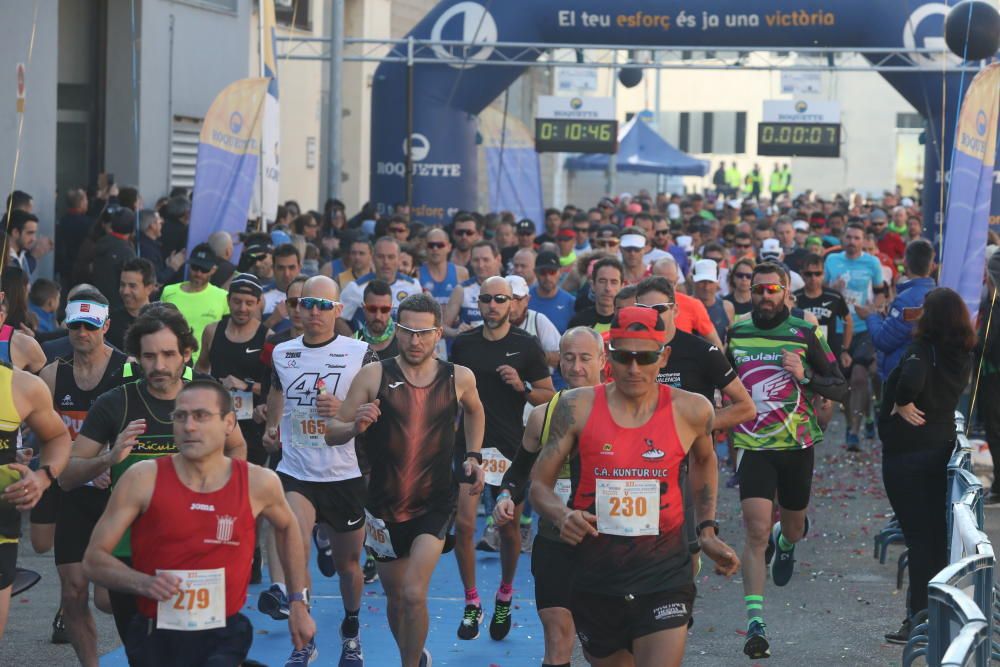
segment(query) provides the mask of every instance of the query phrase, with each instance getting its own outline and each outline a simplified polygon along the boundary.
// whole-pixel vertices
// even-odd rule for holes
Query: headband
[[[65,323],[70,324],[77,322],[83,322],[98,327],[103,327],[108,318],[109,312],[109,305],[97,303],[92,301],[70,301],[67,305]]]

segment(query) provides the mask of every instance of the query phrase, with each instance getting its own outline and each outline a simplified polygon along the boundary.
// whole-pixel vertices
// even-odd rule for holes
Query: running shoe
[[[739,486],[740,482],[739,475],[735,473],[728,478],[725,484],[725,488],[735,488]]]
[[[12,587],[11,595],[16,596],[25,592],[37,584],[41,580],[41,576],[38,572],[18,567],[15,571],[14,581]]]
[[[311,664],[318,656],[318,650],[315,644],[315,638],[313,638],[301,649],[295,649],[285,664],[285,667],[299,667]]]
[[[462,640],[473,640],[479,637],[479,625],[483,617],[482,606],[467,604],[464,611],[463,618],[458,630],[458,637]]]
[[[785,586],[790,580],[794,570],[794,544],[791,550],[785,551],[778,546],[781,533],[781,525],[779,521],[772,527],[772,539],[776,546],[773,558],[770,565],[772,581],[777,586]]]
[[[482,537],[476,546],[476,550],[487,552],[499,552],[499,532],[496,526],[492,523],[488,523],[485,528]]]
[[[510,631],[511,625],[511,601],[504,602],[496,598],[494,613],[490,625],[490,634],[492,639],[498,641],[504,639]]]
[[[770,566],[773,558],[776,547],[773,534],[773,527],[771,532],[768,537],[768,543],[765,552],[765,565]]]
[[[870,440],[874,440],[876,437],[876,429],[874,420],[866,421],[865,428],[865,437]]]
[[[337,667],[363,667],[364,663],[361,644],[359,636],[355,637],[342,638],[342,650],[339,662]]]
[[[258,610],[276,620],[284,620],[288,619],[290,614],[288,600],[286,595],[277,584],[272,584],[271,587],[261,592],[258,599]],[[291,664],[299,664],[297,663],[288,663]]]
[[[845,439],[846,447],[847,451],[856,453],[861,451],[859,436],[856,434],[848,432]]]
[[[430,651],[426,648],[424,648],[421,657],[419,664],[419,667],[432,667],[432,657]]]
[[[332,547],[328,538],[318,524],[313,527],[312,538],[317,550],[316,560],[318,568],[323,575],[328,578],[332,577],[336,574],[336,570],[332,554]]]
[[[525,554],[530,554],[532,550],[532,530],[533,522],[521,523],[519,529],[521,541],[521,552]]]
[[[364,584],[370,584],[378,581],[379,577],[377,570],[375,559],[369,553],[363,567]]]
[[[893,644],[907,644],[912,630],[912,626],[909,616],[902,623],[899,629],[893,632],[886,633],[884,636],[886,641]]]
[[[769,643],[766,637],[766,624],[755,620],[749,624],[743,651],[751,659],[762,659],[771,657]]]
[[[70,642],[64,621],[64,616],[61,608],[57,613],[52,623],[52,627],[51,644],[67,644]]]

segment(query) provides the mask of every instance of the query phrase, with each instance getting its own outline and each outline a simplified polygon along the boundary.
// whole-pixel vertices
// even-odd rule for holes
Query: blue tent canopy
[[[655,174],[667,176],[705,176],[709,170],[708,162],[696,159],[673,147],[636,115],[619,129],[619,148],[616,158],[616,171],[625,172]],[[608,169],[609,154],[579,154],[566,160],[566,169],[584,171],[589,170],[603,171]]]

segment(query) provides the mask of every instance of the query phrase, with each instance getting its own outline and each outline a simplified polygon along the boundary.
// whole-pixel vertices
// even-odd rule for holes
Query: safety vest
[[[790,169],[782,169],[780,173],[781,173],[782,177],[782,184],[783,192],[789,191],[792,178]]]
[[[749,172],[746,178],[746,185],[747,191],[753,192],[755,189],[759,191],[763,184],[763,179],[759,172]]]
[[[732,188],[739,188],[741,181],[740,171],[735,167],[726,168],[725,176],[727,185]]]
[[[772,193],[779,194],[785,192],[784,182],[785,178],[783,173],[779,171],[776,171],[771,174],[769,182],[769,188]]]

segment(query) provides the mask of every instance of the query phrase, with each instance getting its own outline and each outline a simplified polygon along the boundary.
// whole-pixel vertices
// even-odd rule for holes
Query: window
[[[197,6],[208,9],[212,9],[234,14],[238,14],[238,8],[239,0],[179,0],[186,4]]]
[[[274,0],[275,8],[275,16],[278,24],[292,27],[303,30],[311,30],[310,5],[310,0]]]
[[[717,153],[722,154],[742,154],[746,152],[746,112],[721,111],[705,112],[686,111],[684,112],[661,112],[658,124],[661,136],[682,151],[699,154]]]
[[[170,186],[192,188],[194,183],[200,132],[203,120],[199,119],[175,116],[172,125],[170,155]]]
[[[924,129],[925,123],[922,117],[916,113],[896,113],[896,129]]]

